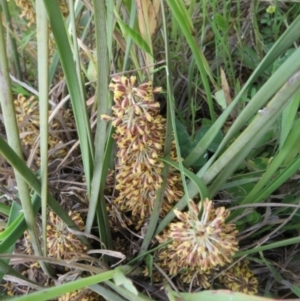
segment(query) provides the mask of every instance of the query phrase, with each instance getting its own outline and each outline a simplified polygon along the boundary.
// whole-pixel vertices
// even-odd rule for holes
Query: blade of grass
[[[115,5],[113,1],[107,1],[106,3],[107,7],[106,12],[106,20],[107,38],[108,56],[108,61],[111,62],[113,58],[113,39],[114,21],[114,15],[113,11],[114,5]]]
[[[201,178],[197,177],[194,173],[189,170],[185,168],[183,168],[183,171],[186,177],[187,177],[194,183],[197,188],[199,193],[200,193],[201,199],[205,199],[205,198],[209,197],[209,193],[207,188],[205,184]],[[178,170],[180,170],[179,164],[171,160],[165,158],[161,158],[161,160],[169,165],[170,165]]]
[[[281,120],[281,131],[280,135],[279,148],[281,149],[283,146],[293,126],[296,117],[300,102],[300,92],[299,92],[285,109],[283,112]]]
[[[57,51],[56,51],[53,56],[52,59],[51,64],[49,68],[49,83],[52,83],[59,63],[59,55]],[[75,4],[75,15],[76,17],[79,15],[81,11],[84,7],[84,3],[81,1],[76,1]],[[70,23],[70,16],[69,16],[66,21],[66,24],[69,25]]]
[[[216,120],[213,103],[212,97],[212,93],[209,84],[208,77],[218,91],[217,85],[214,79],[208,63],[205,58],[203,53],[196,41],[195,36],[195,32],[189,15],[182,1],[177,1],[167,0],[168,5],[172,11],[172,15],[174,16],[180,27],[190,47],[199,70],[203,83],[204,89],[207,97],[207,101],[209,108],[211,120],[215,121]]]
[[[11,91],[11,85],[8,68],[5,47],[0,47],[0,100],[7,137],[9,144],[16,153],[16,157],[24,164],[22,160],[23,156],[19,138],[18,126],[17,124],[14,107],[14,102]],[[17,168],[13,165],[16,180],[24,215],[28,228],[33,248],[36,255],[42,255],[42,252],[39,240],[39,235],[35,219],[35,215],[31,203],[29,189],[26,182],[19,172]],[[45,273],[50,276],[51,274],[51,269],[47,265],[42,262],[40,262],[42,268]],[[4,35],[2,23],[0,25],[0,45],[5,45]],[[1,146],[7,145],[5,141],[1,138],[2,141]]]
[[[138,258],[138,263],[140,263],[142,259],[146,254],[149,246],[153,238],[153,235],[157,226],[161,209],[164,199],[164,195],[167,181],[168,171],[168,165],[164,165],[162,172],[162,183],[161,188],[157,191],[156,196],[155,202],[147,231],[144,238],[143,242],[138,255],[139,259]],[[170,157],[172,138],[172,125],[171,106],[169,101],[167,107],[166,133],[165,139],[164,152],[164,156],[168,158]],[[164,8],[161,6],[163,18],[163,28],[166,33],[166,22],[164,12]],[[166,48],[166,57],[168,61],[169,55],[168,48]],[[167,40],[165,40],[165,48],[168,45]],[[165,34],[165,39],[167,39],[166,36]]]
[[[92,179],[92,186],[91,195],[87,219],[86,223],[85,232],[90,233],[93,223],[98,203],[100,202],[97,212],[98,221],[102,224],[98,224],[100,236],[100,238],[108,248],[112,248],[111,237],[109,227],[105,201],[104,196],[104,191],[105,179],[102,178],[107,174],[107,169],[104,170],[104,163],[109,160],[109,156],[105,156],[105,149],[107,141],[107,123],[101,119],[101,115],[107,113],[109,100],[108,93],[108,79],[109,75],[108,56],[108,51],[106,29],[106,13],[105,0],[93,1],[94,7],[95,28],[96,40],[97,62],[97,89],[96,93],[97,105],[97,125],[95,137],[95,159],[94,164],[95,166]]]
[[[41,167],[40,171],[42,188],[41,194],[42,214],[42,232],[43,254],[45,257],[47,253],[47,207],[48,185],[48,131],[49,133],[48,124],[48,94],[49,90],[48,79],[48,28],[47,15],[43,1],[36,1],[36,9],[37,39],[38,65],[38,74],[39,96],[39,105],[40,127],[40,149]]]
[[[0,210],[1,214],[8,216],[10,211],[10,206],[6,205],[2,203],[0,203]]]
[[[26,295],[27,296],[14,297],[14,301],[43,301],[50,300],[57,297],[70,292],[87,287],[94,284],[103,282],[113,278],[116,271],[112,270],[110,271],[104,272],[96,275],[83,278],[67,283],[59,285],[55,287],[47,288],[38,292]],[[124,270],[128,269],[128,267],[124,267],[123,270]]]
[[[19,215],[19,211],[22,209],[20,205],[19,205],[15,202],[13,202],[11,208],[10,207],[9,217],[7,223],[7,227],[11,226],[13,222],[18,216]],[[0,260],[1,267],[0,270],[1,270],[0,275],[0,282],[2,282],[4,275],[8,273],[3,269],[13,269],[7,264],[9,263],[9,259],[4,259],[6,260]],[[2,253],[10,253],[10,254],[14,251],[15,247],[15,244],[11,244],[7,249],[3,249],[2,251],[0,247],[1,252]]]
[[[270,250],[272,250],[276,248],[284,247],[295,244],[299,244],[300,242],[300,237],[293,237],[294,238],[280,240],[274,243],[268,244],[262,246],[258,246],[254,248],[243,251],[238,252],[232,257],[236,258],[241,257],[245,255],[248,255],[263,251]]]
[[[125,51],[123,67],[123,71],[126,71],[127,68],[129,63],[129,58],[131,51],[132,43],[132,39],[130,35],[128,35],[126,41],[126,47]],[[130,12],[129,25],[130,28],[133,29],[136,22],[137,7],[135,1],[132,1],[131,4]]]
[[[89,288],[100,295],[106,300],[113,301],[123,301],[127,300],[123,298],[117,294],[103,286],[98,284],[96,284],[89,287]]]
[[[1,0],[1,4],[4,15],[4,18],[8,34],[9,44],[9,49],[11,49],[12,53],[13,62],[14,66],[14,70],[16,74],[16,78],[20,80],[22,77],[21,69],[20,65],[19,56],[15,39],[11,33],[9,33],[13,31],[12,25],[10,19],[11,21],[10,13],[8,7],[8,1],[4,0]]]
[[[268,197],[285,182],[300,169],[300,158],[298,158],[295,160],[282,171],[276,178],[272,179],[272,181],[267,187],[263,189],[261,193],[255,197],[251,203],[257,203],[267,198]]]
[[[114,283],[111,281],[106,281],[105,284],[109,287],[111,288],[125,298],[130,301],[153,301],[153,299],[152,299],[147,296],[140,293],[137,295],[136,295],[120,286],[118,286]]]
[[[91,180],[93,169],[93,165],[94,149],[91,136],[91,130],[87,113],[85,99],[83,99],[81,91],[84,91],[80,87],[82,84],[81,80],[78,80],[76,69],[74,65],[73,54],[70,46],[69,39],[57,0],[44,0],[44,2],[47,12],[52,31],[55,39],[63,70],[65,75],[74,113],[79,138],[84,170],[85,173],[88,196],[90,196],[91,190]]]
[[[77,74],[78,82],[81,83],[78,88],[80,89],[81,97],[82,100],[85,100],[85,92],[84,87],[82,83],[81,70],[79,54],[77,41],[76,26],[76,19],[74,7],[74,2],[70,0],[69,5],[69,15],[70,19],[69,32],[71,36],[71,39],[70,46],[72,42],[72,51],[75,64],[76,74]],[[92,151],[93,149],[93,145],[89,147],[91,147]]]
[[[26,222],[25,221],[24,214],[20,213],[18,213],[20,214],[16,217],[14,219],[6,228],[0,235],[0,254],[5,253],[5,249],[6,250],[11,246],[15,244],[15,243],[21,236],[27,228]],[[41,203],[40,198],[37,194],[34,194],[32,202],[34,213],[35,215],[39,211]]]

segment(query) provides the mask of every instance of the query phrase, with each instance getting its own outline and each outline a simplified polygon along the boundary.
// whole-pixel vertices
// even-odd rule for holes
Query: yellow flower
[[[232,257],[238,249],[238,243],[236,239],[237,231],[234,224],[226,224],[225,220],[229,215],[229,211],[223,207],[215,208],[211,200],[206,199],[197,205],[190,199],[190,212],[183,213],[178,210],[174,210],[175,214],[180,222],[171,223],[169,229],[165,231],[162,235],[157,237],[159,242],[163,243],[171,239],[174,239],[167,247],[165,251],[160,253],[160,258],[169,268],[171,275],[176,275],[182,269],[198,269],[205,271],[217,266],[222,266],[232,261]]]

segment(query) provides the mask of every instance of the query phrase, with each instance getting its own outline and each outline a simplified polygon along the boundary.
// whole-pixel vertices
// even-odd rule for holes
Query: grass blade
[[[62,17],[57,0],[44,0],[45,5],[51,27],[56,43],[61,62],[69,91],[78,132],[82,157],[86,180],[88,195],[90,195],[91,187],[91,178],[93,170],[93,164],[94,150],[91,136],[91,132],[85,101],[82,94],[83,89],[81,88],[82,82],[78,80],[76,69],[74,65],[73,55],[70,44],[68,35]]]

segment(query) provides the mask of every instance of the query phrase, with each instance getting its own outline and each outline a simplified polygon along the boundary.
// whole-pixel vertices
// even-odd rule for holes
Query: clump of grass
[[[278,2],[271,6],[263,2],[239,1],[130,1],[116,4],[112,1],[69,2],[67,7],[60,1],[53,0],[44,2],[20,1],[1,2],[8,27],[1,24],[0,43],[4,45],[5,29],[14,55],[0,48],[0,81],[3,85],[0,95],[3,124],[0,137],[2,200],[0,204],[1,224],[5,229],[0,234],[0,278],[3,282],[3,295],[21,295],[15,300],[68,300],[73,297],[115,300],[134,300],[209,298],[215,289],[227,288],[237,293],[230,295],[241,298],[238,292],[284,298],[299,295],[297,284],[297,271],[291,263],[297,263],[298,225],[299,115],[300,64],[299,59],[299,4]],[[55,42],[55,48],[49,52],[48,29]],[[224,300],[227,294],[221,291],[213,297]],[[28,167],[34,154],[35,164],[31,171]],[[164,287],[164,293],[157,294],[157,287]],[[16,5],[23,8],[21,19]],[[76,210],[75,219],[67,213]],[[31,251],[23,244],[27,241]],[[86,287],[94,291],[85,292]]]

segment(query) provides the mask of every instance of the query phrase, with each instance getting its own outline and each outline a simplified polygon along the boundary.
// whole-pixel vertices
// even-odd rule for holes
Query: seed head
[[[229,215],[229,211],[223,207],[215,208],[211,200],[206,199],[197,205],[190,199],[190,212],[181,212],[178,210],[174,210],[175,214],[180,222],[171,223],[170,228],[157,238],[160,243],[173,239],[172,243],[168,245],[166,250],[159,254],[164,263],[169,266],[171,275],[176,275],[180,269],[184,268],[193,269],[199,269],[205,271],[217,266],[223,266],[227,263],[231,262],[233,256],[238,249],[238,244],[236,239],[237,231],[234,224],[226,224],[225,220]]]
[[[116,179],[117,183],[116,188],[120,194],[115,199],[113,204],[119,211],[127,213],[129,211],[132,216],[132,222],[138,220],[135,227],[139,228],[143,224],[144,220],[150,216],[153,210],[157,190],[161,188],[162,180],[161,173],[164,165],[159,159],[163,154],[163,148],[165,140],[165,135],[166,121],[159,113],[159,103],[155,101],[153,95],[161,91],[161,88],[153,88],[151,81],[136,86],[136,77],[132,76],[130,78],[117,76],[113,78],[109,87],[113,91],[115,104],[112,108],[113,117],[106,115],[102,115],[103,120],[112,121],[112,125],[116,128],[114,136],[118,150],[117,151],[118,163],[116,167]],[[182,195],[182,188],[180,184],[181,179],[173,171],[167,181],[165,197],[161,211],[161,216],[163,216],[172,208],[172,204]]]

